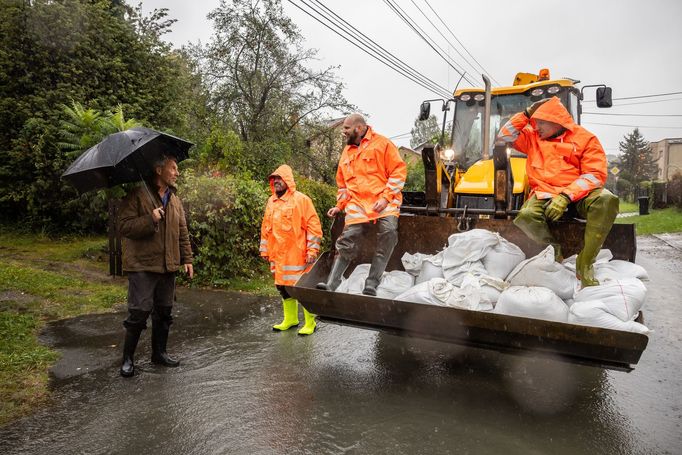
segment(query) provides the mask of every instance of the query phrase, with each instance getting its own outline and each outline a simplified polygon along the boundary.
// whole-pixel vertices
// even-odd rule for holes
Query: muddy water
[[[682,264],[673,239],[639,238],[638,260],[651,274],[645,322],[655,331],[637,369],[629,374],[408,339],[348,327],[319,323],[320,330],[309,338],[298,337],[295,332],[274,333],[268,328],[281,314],[276,302],[236,294],[184,291],[179,294],[169,348],[183,360],[179,369],[159,369],[149,362],[149,333],[141,340],[139,374],[127,381],[117,376],[122,315],[99,315],[64,321],[49,327],[43,339],[64,353],[53,372],[54,402],[48,408],[0,429],[0,453],[25,454],[81,453],[248,454],[308,453],[313,454],[426,454],[469,453],[473,454],[682,453],[682,406],[680,298],[682,294]]]

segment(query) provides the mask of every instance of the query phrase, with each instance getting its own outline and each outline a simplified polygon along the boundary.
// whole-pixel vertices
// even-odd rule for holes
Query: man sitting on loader
[[[556,261],[563,260],[560,246],[551,234],[547,221],[558,221],[570,205],[574,205],[578,215],[586,219],[583,248],[578,255],[576,263],[576,273],[583,287],[600,284],[594,277],[593,264],[612,226],[619,209],[619,199],[604,187],[607,177],[607,162],[605,153],[596,136],[574,122],[569,113],[557,97],[537,101],[524,111],[516,114],[500,129],[498,140],[509,144],[517,150],[527,155],[526,171],[530,187],[530,194],[514,221],[515,225],[536,242],[544,245],[551,244],[554,248]]]
[[[405,183],[407,172],[406,164],[402,159],[396,146],[387,138],[378,134],[368,125],[360,114],[351,114],[343,122],[343,134],[347,144],[342,152],[337,171],[336,179],[338,187],[336,206],[328,210],[327,215],[333,217],[343,210],[345,214],[345,224],[343,232],[336,242],[337,253],[329,276],[326,282],[317,283],[317,288],[334,291],[340,283],[344,272],[359,252],[359,242],[370,223],[377,223],[377,246],[362,294],[374,296],[381,279],[398,239],[398,218],[402,201],[402,189]]]

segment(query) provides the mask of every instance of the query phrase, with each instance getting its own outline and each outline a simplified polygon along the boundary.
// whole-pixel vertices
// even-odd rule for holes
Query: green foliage
[[[431,115],[427,120],[421,121],[417,118],[414,123],[414,126],[411,131],[410,145],[412,148],[416,147],[425,142],[429,142],[434,144],[439,143],[439,139],[441,135],[441,128],[435,115]]]
[[[405,186],[403,191],[416,191],[423,192],[425,189],[425,171],[423,161],[419,160],[412,163],[407,163],[407,177]]]
[[[616,223],[622,223],[626,224],[633,223],[636,225],[636,231],[637,235],[655,234],[677,232],[682,232],[682,210],[675,207],[658,210],[651,210],[649,215],[636,216],[621,218],[616,218]]]
[[[667,183],[667,193],[668,203],[682,210],[682,175],[678,172],[673,175]]]
[[[336,187],[317,181],[300,177],[296,177],[297,190],[305,194],[311,198],[322,225],[323,240],[322,245],[322,250],[329,248],[331,227],[333,220],[325,215],[328,210],[336,205],[336,195],[337,191]]]
[[[59,179],[72,160],[71,151],[96,142],[98,118],[95,113],[119,109],[110,117],[112,129],[126,127],[121,111],[159,129],[183,130],[187,122],[179,100],[192,93],[186,89],[187,78],[181,77],[186,68],[181,55],[174,55],[159,37],[170,23],[164,20],[165,10],[157,10],[151,19],[144,17],[121,1],[38,0],[30,2],[4,2],[0,12],[0,121],[0,150],[4,156],[0,164],[0,212],[35,228],[51,228],[79,230],[102,229],[101,217],[91,221],[83,212],[97,203],[97,197],[78,197],[73,189]],[[79,112],[73,103],[69,114],[61,107],[70,100],[88,103],[88,108]],[[84,121],[79,133],[65,126],[80,119]],[[60,148],[59,143],[70,143],[72,147]]]
[[[657,163],[652,154],[650,145],[643,137],[636,127],[632,133],[625,136],[623,141],[619,143],[621,154],[620,158],[622,178],[629,180],[635,184],[645,180],[651,180],[656,178],[658,171]]]

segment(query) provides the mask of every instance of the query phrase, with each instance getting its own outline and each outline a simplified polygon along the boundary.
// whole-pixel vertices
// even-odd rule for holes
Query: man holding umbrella
[[[128,316],[124,322],[126,332],[120,374],[126,378],[134,375],[134,354],[142,330],[146,329],[146,321],[151,314],[152,322],[152,362],[167,367],[176,367],[180,362],[170,357],[166,351],[169,329],[173,319],[171,314],[175,291],[175,274],[181,267],[191,280],[193,276],[192,254],[183,206],[176,194],[175,184],[179,174],[176,156],[162,154],[153,164],[153,174],[150,182],[151,194],[145,183],[131,191],[122,202],[119,213],[118,225],[123,239],[123,269],[128,275]]]

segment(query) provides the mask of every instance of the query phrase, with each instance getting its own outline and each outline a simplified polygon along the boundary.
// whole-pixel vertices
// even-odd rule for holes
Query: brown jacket
[[[119,229],[123,239],[123,270],[127,272],[152,272],[161,273],[178,271],[182,264],[192,264],[193,258],[184,211],[180,199],[176,196],[174,187],[171,191],[171,195],[165,210],[165,216],[157,225],[153,221],[152,214],[153,209],[162,205],[161,199],[154,187],[150,184],[150,189],[155,201],[154,206],[144,187],[135,188],[123,200],[119,210],[118,223]]]

